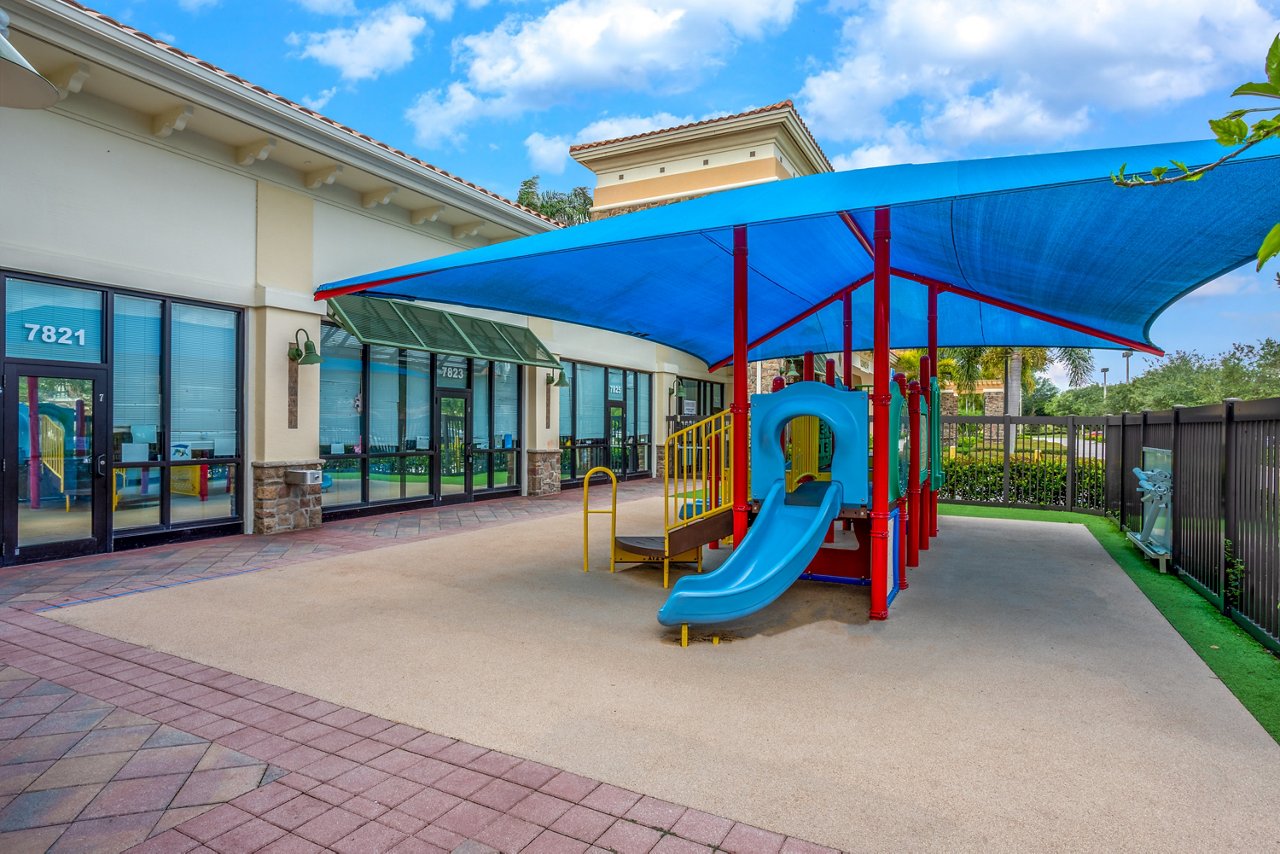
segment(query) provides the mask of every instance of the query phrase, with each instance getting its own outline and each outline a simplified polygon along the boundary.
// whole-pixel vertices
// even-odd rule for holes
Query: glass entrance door
[[[104,429],[106,371],[61,367],[52,368],[11,365],[5,372],[3,395],[3,560],[6,564],[95,553],[106,550],[109,535],[107,513],[110,491]]]
[[[472,474],[474,462],[472,429],[471,392],[453,389],[440,389],[435,393],[437,479],[436,492],[442,503],[470,500],[472,495]]]
[[[610,466],[613,471],[620,476],[626,472],[626,449],[624,441],[625,432],[624,409],[622,401],[609,401],[608,406],[608,420],[610,455]]]

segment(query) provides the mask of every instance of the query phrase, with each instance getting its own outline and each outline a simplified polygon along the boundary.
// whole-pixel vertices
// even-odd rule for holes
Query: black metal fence
[[[1104,438],[1105,418],[982,416],[942,416],[942,464],[946,477],[940,499],[957,503],[993,504],[1002,506],[1074,510],[1101,514],[1105,510],[1106,448]]]
[[[1142,503],[1133,469],[1142,466],[1144,447],[1171,451],[1172,491],[1170,522],[1171,565],[1180,577],[1267,646],[1280,653],[1280,398],[1256,401],[1229,401],[1219,404],[1101,418],[974,417],[943,416],[943,464],[948,479],[940,497],[943,501],[1107,513],[1129,531],[1142,528]]]
[[[1219,404],[1109,418],[1109,432],[1117,437],[1124,456],[1117,468],[1124,474],[1108,497],[1108,509],[1129,529],[1141,528],[1141,505],[1132,468],[1141,464],[1141,448],[1164,448],[1172,451],[1171,563],[1184,580],[1266,645],[1280,652],[1280,402],[1280,398],[1254,401],[1229,400]]]

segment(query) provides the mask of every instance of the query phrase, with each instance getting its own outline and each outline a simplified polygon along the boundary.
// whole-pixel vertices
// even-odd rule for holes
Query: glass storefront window
[[[493,389],[493,438],[492,447],[502,449],[511,449],[515,447],[519,434],[519,366],[511,363],[500,362],[494,364]]]
[[[170,484],[170,509],[171,521],[176,523],[204,521],[224,518],[234,515],[234,491],[236,480],[236,466],[232,464],[204,464],[200,465],[179,465],[169,468]]]
[[[339,327],[325,323],[321,335],[321,417],[320,456],[325,460],[321,501],[327,510],[384,502],[451,497],[519,485],[520,366],[376,345],[364,345]],[[473,441],[470,478],[465,476],[468,456],[464,441],[469,428]],[[436,391],[470,389],[470,400],[456,393],[435,398]],[[360,394],[367,388],[367,402]]]
[[[561,362],[567,385],[559,389],[559,421],[561,456],[561,479],[572,479],[574,470],[572,449],[574,432],[573,425],[574,421],[573,392],[575,381],[575,365],[571,362]]]
[[[477,449],[487,449],[491,448],[490,439],[490,361],[473,361],[472,373],[473,447]],[[483,485],[476,488],[487,488],[487,479],[481,478]],[[477,457],[476,466],[480,464]]]
[[[72,458],[72,452],[87,454],[92,442],[89,424],[79,425],[93,403],[106,403],[110,410],[97,415],[110,425],[110,436],[101,444],[106,453],[102,494],[110,525],[92,536],[104,546],[106,534],[134,536],[161,532],[172,527],[231,522],[241,513],[238,478],[242,475],[241,310],[185,302],[156,294],[146,295],[5,276],[3,285],[6,302],[4,353],[9,358],[101,365],[109,357],[109,371],[73,421],[48,425],[50,438],[58,431],[73,438],[50,470],[62,487],[64,515],[95,504],[98,490],[86,487],[93,460]],[[55,420],[66,404],[61,399],[48,415]]]
[[[651,424],[652,375],[629,370],[566,361],[562,363],[569,386],[560,390],[561,480],[579,480],[593,467],[607,465],[622,475],[637,475],[649,472],[649,448]]]
[[[101,363],[103,359],[103,292],[96,290],[9,278],[6,282],[5,351],[8,358],[87,363]]]
[[[400,349],[380,346],[370,346],[369,351],[369,451],[375,453],[387,453],[401,450],[402,379]]]
[[[359,504],[362,500],[362,459],[352,457],[325,460],[322,478],[322,507],[328,508],[344,505]]]
[[[578,364],[575,379],[575,441],[601,440],[605,439],[605,368],[592,365]]]
[[[160,460],[163,446],[161,400],[161,351],[162,305],[160,301],[120,295],[115,298],[113,312],[113,451],[116,462],[127,463]],[[135,471],[129,479],[138,479]]]
[[[432,446],[431,437],[431,412],[432,390],[431,358],[430,354],[417,351],[404,351],[406,370],[405,441],[406,450],[428,451]]]
[[[320,406],[319,443],[321,455],[356,453],[361,452],[361,431],[363,356],[363,345],[340,327],[325,325],[321,329]],[[329,494],[326,490],[324,499],[328,504]]]
[[[638,441],[642,443],[647,443],[651,441],[651,426],[652,400],[651,396],[652,376],[648,374],[638,375],[636,434]]]
[[[171,380],[172,396],[170,457],[175,461],[234,456],[238,455],[238,313],[214,308],[174,303],[171,316]]]

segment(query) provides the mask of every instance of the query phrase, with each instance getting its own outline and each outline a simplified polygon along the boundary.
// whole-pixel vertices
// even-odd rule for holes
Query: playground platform
[[[311,785],[337,761],[301,749],[334,750],[353,786],[414,787],[415,810],[435,791],[451,808],[412,832],[391,827],[405,810],[352,801],[330,820],[362,823],[350,832],[444,846],[423,837],[444,820],[500,850],[692,850],[685,843],[746,852],[814,850],[800,839],[848,850],[1169,850],[1244,850],[1280,839],[1280,818],[1252,806],[1280,782],[1280,750],[1080,526],[949,518],[924,573],[932,575],[886,624],[866,620],[866,589],[802,583],[765,611],[729,628],[727,642],[682,650],[651,617],[663,600],[659,569],[607,570],[607,538],[602,537],[588,576],[562,546],[580,536],[580,493],[568,493],[518,521],[415,535],[370,550],[367,534],[309,532],[290,555],[291,536],[271,538],[279,563],[238,537],[243,574],[33,615],[12,611],[0,631],[0,660],[21,667],[76,668],[103,655],[117,662],[100,668],[130,677],[119,660],[147,655],[198,678],[249,681],[255,692],[206,710],[192,693],[193,734],[264,763],[306,763],[240,803],[283,797],[280,786]],[[246,724],[235,700],[273,696],[307,698],[326,730],[307,746],[304,720]],[[412,742],[367,759],[328,729],[358,734],[340,720],[363,713],[397,724]],[[661,504],[649,483],[622,486],[619,533],[649,527]],[[264,834],[299,835],[252,811],[220,807],[217,815]],[[100,672],[66,678],[87,694],[119,680]],[[512,768],[551,769],[540,782]],[[516,842],[494,843],[504,827]],[[425,784],[412,774],[443,773]]]

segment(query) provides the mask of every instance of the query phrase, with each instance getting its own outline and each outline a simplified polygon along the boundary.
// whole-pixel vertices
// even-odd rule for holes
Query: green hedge
[[[1002,459],[990,460],[961,456],[954,459],[943,458],[945,481],[940,495],[944,499],[995,504],[1025,504],[1041,506],[1066,506],[1067,463],[1061,459],[1013,456],[1010,461],[1009,496],[1003,494],[1004,465]],[[1100,461],[1077,461],[1075,481],[1075,507],[1103,510],[1105,497],[1105,464]]]

